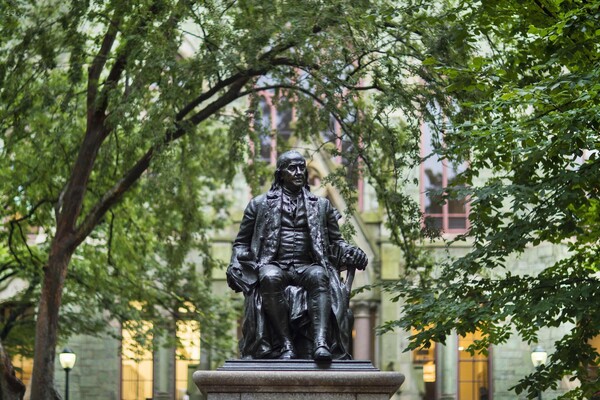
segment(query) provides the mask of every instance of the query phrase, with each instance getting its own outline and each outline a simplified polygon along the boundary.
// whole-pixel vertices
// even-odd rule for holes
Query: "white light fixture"
[[[546,363],[548,355],[548,353],[539,345],[537,345],[533,350],[531,354],[531,359],[533,364],[536,368]]]
[[[59,355],[59,360],[61,365],[64,370],[69,370],[73,368],[75,364],[76,360],[76,354],[73,352],[68,348],[64,348],[62,352]]]

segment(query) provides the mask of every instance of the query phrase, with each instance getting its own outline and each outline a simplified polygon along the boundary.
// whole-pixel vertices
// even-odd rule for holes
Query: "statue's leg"
[[[313,264],[304,271],[301,275],[301,284],[307,290],[308,298],[308,310],[314,331],[314,347],[313,358],[318,361],[328,361],[332,359],[332,355],[327,342],[327,335],[329,328],[331,312],[331,299],[329,289],[329,278],[326,269],[319,265]]]
[[[289,359],[296,358],[296,353],[293,344],[289,324],[289,317],[288,306],[283,295],[289,279],[286,273],[279,266],[269,264],[261,266],[259,273],[259,288],[263,303],[265,313],[274,332],[282,341],[282,348],[280,358],[285,359]]]

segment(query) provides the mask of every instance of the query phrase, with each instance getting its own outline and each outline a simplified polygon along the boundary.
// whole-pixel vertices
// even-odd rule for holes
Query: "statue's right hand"
[[[353,246],[349,246],[344,256],[344,261],[349,265],[359,270],[364,270],[368,264],[368,260],[366,255],[363,250],[357,247]]]

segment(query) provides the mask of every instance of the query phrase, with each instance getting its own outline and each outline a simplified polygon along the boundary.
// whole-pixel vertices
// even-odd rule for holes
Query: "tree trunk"
[[[10,360],[9,355],[5,352],[1,342],[0,343],[0,400],[22,400],[25,392],[25,386],[16,376]]]
[[[41,295],[37,313],[35,347],[34,363],[32,375],[31,394],[31,400],[55,400],[60,398],[54,387],[54,365],[57,340],[59,311],[66,274],[68,265],[74,250],[66,246],[61,246],[59,240],[55,237],[45,271]]]

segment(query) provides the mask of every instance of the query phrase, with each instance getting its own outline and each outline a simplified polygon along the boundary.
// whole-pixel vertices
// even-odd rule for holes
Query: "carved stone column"
[[[373,329],[374,325],[373,320],[375,311],[377,307],[375,303],[366,301],[359,301],[351,305],[354,315],[353,344],[353,358],[357,360],[373,360],[374,356],[373,351],[373,340],[374,334]]]

